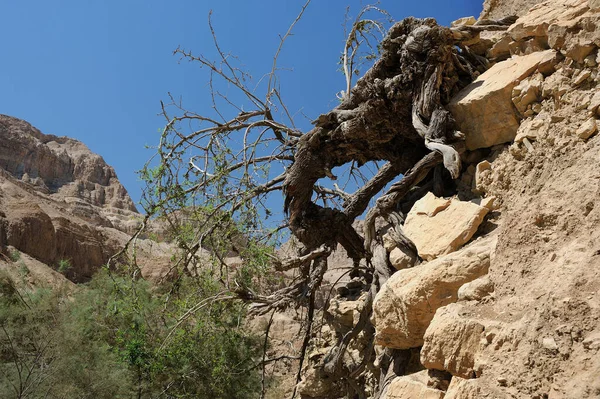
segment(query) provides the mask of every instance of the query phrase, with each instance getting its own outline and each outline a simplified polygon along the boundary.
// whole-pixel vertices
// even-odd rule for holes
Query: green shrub
[[[21,258],[21,252],[15,249],[9,252],[9,258],[14,262],[18,262]]]
[[[252,367],[259,358],[260,340],[246,333],[241,327],[245,309],[240,303],[223,300],[219,284],[207,274],[198,280],[183,278],[159,291],[150,287],[148,283],[110,275],[105,270],[72,294],[39,289],[27,291],[17,289],[8,276],[0,276],[0,393],[0,397],[52,397],[61,398],[82,397],[107,398],[256,398],[260,383],[258,371]]]
[[[64,274],[72,268],[72,267],[71,263],[69,259],[61,259],[58,264],[57,271],[62,274]]]

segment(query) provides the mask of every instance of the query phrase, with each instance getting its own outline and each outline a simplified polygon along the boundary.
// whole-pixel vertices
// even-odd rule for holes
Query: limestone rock
[[[458,297],[457,293],[460,286],[487,273],[490,261],[490,254],[495,249],[496,237],[489,236],[478,240],[461,250],[413,268],[398,271],[390,277],[375,297],[373,308],[373,321],[376,331],[376,344],[393,348],[404,349],[423,346],[423,336],[437,309],[456,301]]]
[[[587,70],[582,70],[573,76],[572,84],[575,86],[579,86],[580,85],[588,79],[591,75],[591,71],[586,69]]]
[[[76,140],[44,134],[26,122],[9,116],[0,115],[0,247],[11,246],[54,269],[61,261],[70,261],[71,267],[64,274],[72,282],[84,282],[89,280],[97,269],[106,264],[110,257],[120,250],[131,237],[128,233],[136,228],[143,216],[137,213],[131,199],[116,177],[114,170],[98,155],[94,154],[84,145]],[[144,277],[157,280],[175,272],[170,259],[175,249],[163,243],[140,240],[138,244],[138,263]]]
[[[542,98],[552,98],[556,101],[567,92],[570,88],[570,79],[565,75],[565,71],[561,68],[555,73],[546,78],[544,81],[542,89]]]
[[[396,249],[396,242],[394,241],[389,233],[385,233],[382,237],[383,243],[383,245],[387,252],[391,252],[395,247]]]
[[[135,206],[125,189],[118,180],[115,171],[98,155],[91,152],[83,143],[70,138],[44,134],[26,122],[6,115],[0,115],[0,167],[20,180],[25,174],[27,179],[38,179],[38,186],[46,188],[52,197],[62,201],[75,198],[102,210],[114,208],[124,212],[130,212],[126,215],[137,214]]]
[[[483,9],[480,15],[479,19],[498,19],[509,16],[518,15],[524,15],[533,6],[545,0],[505,0],[501,1],[493,0],[484,0]]]
[[[567,57],[572,59],[581,64],[593,52],[596,47],[600,46],[600,32],[598,28],[600,27],[600,12],[596,11],[595,13],[587,13],[580,17],[570,20],[560,24],[553,24],[548,29],[548,42],[550,46],[561,51]]]
[[[531,9],[529,13],[522,16],[507,30],[516,44],[523,43],[530,38],[538,39],[546,43],[549,47],[560,51],[566,56],[580,63],[600,44],[600,32],[598,28],[600,17],[600,10],[593,6],[589,8],[588,0],[555,0],[542,3]]]
[[[472,199],[471,202],[479,206],[486,208],[490,211],[493,211],[499,209],[499,207],[496,202],[497,200],[498,199],[494,196],[488,196],[490,197]]]
[[[494,286],[489,277],[486,275],[463,285],[458,291],[458,299],[465,301],[474,300],[478,301],[488,296],[494,291]]]
[[[595,57],[596,58],[594,54],[589,54],[584,60],[584,65],[589,68],[595,67],[597,64]]]
[[[417,398],[422,399],[443,399],[445,393],[440,390],[428,387],[427,384],[427,371],[406,376],[396,377],[390,384],[380,399],[413,399]]]
[[[469,380],[454,376],[451,381],[448,389],[444,398],[445,399],[477,399],[481,397],[480,393],[481,389],[480,388],[477,380]]]
[[[562,25],[568,21],[572,21],[583,14],[588,10],[587,4],[587,0],[560,0],[556,1],[546,1],[534,7],[527,13],[520,17],[508,30],[513,39],[517,41],[528,37],[541,36],[548,36],[548,26],[558,24]]]
[[[552,49],[519,57],[515,57],[498,63],[481,75],[472,83],[455,96],[447,106],[454,116],[460,130],[465,134],[467,149],[471,150],[490,147],[499,144],[512,141],[516,134],[519,125],[519,121],[513,107],[512,98],[512,90],[521,81],[539,69],[545,69],[556,64],[556,52]]]
[[[590,334],[583,340],[582,344],[585,349],[592,350],[599,350],[600,348],[600,331],[595,333]]]
[[[465,202],[457,199],[449,200],[441,200],[435,197],[431,192],[417,202],[407,216],[404,226],[404,232],[415,244],[421,257],[427,260],[431,260],[441,255],[455,251],[470,240],[488,212],[488,209],[477,205],[471,202]],[[443,201],[444,206],[440,206]]]
[[[452,200],[437,197],[430,192],[429,192],[420,200],[416,202],[411,210],[415,214],[422,215],[426,215],[429,217],[433,217],[450,206]]]
[[[327,313],[333,317],[333,325],[337,324],[344,327],[351,328],[358,319],[363,304],[363,300],[358,300],[354,301],[337,298],[331,298]]]
[[[544,118],[540,116],[533,119],[528,119],[523,122],[519,127],[517,134],[514,141],[517,143],[523,142],[526,139],[535,141],[543,137],[546,133],[549,126],[549,121]]]
[[[515,106],[522,114],[526,111],[528,106],[537,101],[539,101],[541,94],[541,90],[544,79],[542,73],[537,73],[534,75],[521,81],[512,91],[512,100]]]
[[[510,46],[513,41],[509,35],[505,35],[493,45],[493,46],[487,53],[488,58],[496,60],[500,59],[500,60],[504,59],[509,58],[511,54],[510,51]]]
[[[584,140],[586,140],[594,134],[597,130],[598,129],[596,120],[592,117],[587,120],[577,129],[576,133],[578,137]]]
[[[426,368],[449,371],[452,375],[464,378],[473,378],[475,374],[475,357],[480,347],[480,342],[483,337],[484,326],[475,320],[461,316],[462,305],[452,304],[438,309],[424,336],[424,344],[421,351],[421,362]]]
[[[391,264],[396,270],[400,270],[408,268],[413,266],[416,262],[416,258],[410,254],[408,254],[400,248],[394,248],[389,255],[389,260]]]
[[[600,91],[597,91],[593,96],[590,101],[590,104],[588,105],[588,109],[592,114],[597,116],[600,115]]]
[[[466,17],[460,18],[456,20],[451,23],[451,27],[468,26],[474,25],[476,23],[476,19],[472,16],[468,16],[470,17]]]
[[[337,397],[340,393],[339,387],[336,386],[334,382],[325,375],[321,373],[321,370],[316,368],[311,367],[304,371],[302,379],[298,384],[298,392],[304,397],[314,398],[333,397]]]
[[[473,192],[477,194],[482,194],[485,190],[485,185],[490,183],[492,167],[490,162],[486,160],[479,162],[475,168],[473,183]]]

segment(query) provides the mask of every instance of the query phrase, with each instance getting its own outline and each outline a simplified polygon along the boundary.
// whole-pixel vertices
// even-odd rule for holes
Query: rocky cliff
[[[44,134],[26,122],[9,116],[0,115],[0,246],[5,253],[25,254],[21,261],[37,270],[43,269],[43,264],[57,270],[61,263],[64,269],[62,273],[74,282],[85,281],[126,243],[142,218],[125,189],[118,180],[115,171],[98,155],[93,153],[82,143],[73,139]],[[60,275],[46,271],[40,272],[50,279],[65,280]],[[162,250],[157,243],[153,251],[158,258],[166,257]],[[168,257],[153,264],[168,263]],[[10,262],[2,265],[8,269],[14,268]],[[151,272],[151,267],[147,273],[160,273],[160,268]]]
[[[600,211],[598,205],[600,197],[600,72],[600,3],[592,0],[563,0],[542,2],[515,2],[487,1],[482,18],[499,18],[516,12],[521,17],[507,30],[472,44],[478,53],[490,61],[490,69],[455,97],[448,106],[466,137],[467,150],[462,156],[463,166],[454,197],[438,198],[430,193],[415,203],[405,216],[404,231],[417,247],[423,262],[412,268],[413,261],[392,244],[387,245],[389,263],[398,270],[385,282],[374,300],[371,321],[375,332],[374,355],[370,358],[368,335],[352,340],[343,357],[344,369],[356,375],[356,385],[364,387],[365,397],[390,399],[411,398],[600,398]],[[330,350],[347,337],[360,319],[365,299],[358,279],[341,286],[326,304],[313,337],[299,391],[303,398],[339,398],[350,388],[323,377]]]

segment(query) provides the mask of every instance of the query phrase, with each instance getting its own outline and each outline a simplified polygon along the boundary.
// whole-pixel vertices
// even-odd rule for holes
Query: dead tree
[[[286,225],[300,244],[296,258],[276,261],[278,269],[298,269],[298,277],[293,284],[269,295],[261,295],[243,287],[234,287],[239,296],[253,303],[253,311],[261,313],[283,308],[293,303],[308,307],[308,325],[304,347],[308,345],[316,292],[327,269],[327,256],[340,243],[357,265],[366,259],[365,281],[369,284],[365,307],[356,326],[344,336],[322,363],[323,374],[333,378],[345,380],[358,397],[365,397],[351,380],[361,373],[363,369],[347,370],[341,361],[347,346],[362,331],[374,335],[369,321],[372,301],[380,286],[392,273],[381,238],[375,231],[375,219],[382,218],[390,224],[397,246],[417,257],[415,245],[402,233],[400,216],[397,210],[407,194],[416,186],[435,179],[456,179],[460,173],[460,155],[463,139],[446,107],[451,98],[487,67],[485,59],[473,54],[465,44],[484,29],[504,29],[511,20],[493,21],[457,28],[440,27],[434,19],[408,18],[393,25],[381,43],[380,57],[335,108],[315,119],[313,129],[306,133],[297,130],[279,95],[276,54],[264,96],[260,97],[246,85],[245,74],[234,66],[230,57],[215,43],[220,59],[217,63],[180,49],[176,53],[209,69],[211,77],[219,77],[243,93],[251,108],[227,119],[219,106],[224,102],[235,109],[235,105],[213,89],[214,118],[186,111],[179,103],[171,102],[177,111],[176,117],[169,115],[167,106],[162,109],[167,122],[157,154],[160,167],[153,172],[150,180],[152,191],[149,210],[173,217],[179,207],[211,203],[210,210],[204,211],[202,224],[197,227],[195,242],[183,244],[188,254],[183,263],[194,263],[196,252],[216,229],[235,219],[236,213],[261,218],[264,198],[272,192],[282,190],[285,196],[284,211],[288,215]],[[332,175],[332,169],[352,163],[363,165],[373,161],[386,162],[375,175],[354,193],[348,194],[322,188],[319,181]],[[315,194],[339,195],[342,207],[319,206],[313,199]],[[270,178],[264,171],[275,164],[281,164],[282,173]],[[358,232],[353,226],[353,222],[366,212],[365,229]],[[381,196],[381,190],[401,175],[401,179],[395,183]],[[444,165],[445,173],[430,173],[437,165]],[[240,141],[239,148],[228,146],[228,139]],[[288,118],[288,123],[276,120],[276,113]],[[367,209],[371,200],[379,195],[375,207]],[[184,123],[193,126],[190,132],[181,127]]]

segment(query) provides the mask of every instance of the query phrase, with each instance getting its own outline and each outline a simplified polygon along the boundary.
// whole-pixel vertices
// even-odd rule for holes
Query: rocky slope
[[[415,204],[406,217],[404,231],[415,243],[424,262],[416,266],[399,250],[388,244],[389,262],[399,270],[384,284],[375,298],[371,320],[375,330],[375,358],[363,358],[370,343],[359,335],[348,348],[343,360],[346,370],[365,370],[356,384],[363,384],[369,398],[600,398],[600,211],[597,203],[600,198],[600,72],[600,3],[592,0],[565,0],[540,3],[488,1],[482,17],[497,18],[517,11],[521,17],[508,30],[476,43],[477,53],[496,63],[448,104],[465,136],[468,151],[463,155],[463,169],[453,198],[437,198],[430,193]],[[303,398],[342,398],[347,388],[322,377],[329,349],[350,332],[359,319],[364,300],[358,279],[351,288],[352,280],[329,301],[314,335],[302,381],[297,388]]]
[[[85,281],[127,242],[142,218],[125,189],[120,183],[112,167],[108,166],[100,156],[92,153],[83,143],[69,138],[43,134],[27,122],[8,116],[0,115],[0,246],[5,254],[20,258],[19,262],[39,271],[47,277],[48,282],[53,279],[64,280],[60,275],[42,270],[44,264],[55,270],[63,263],[63,274],[75,282]],[[140,245],[157,258],[147,270],[147,274],[160,274],[160,264],[166,267],[169,262],[165,247],[147,240]],[[16,269],[6,256],[1,266],[6,269]],[[18,253],[28,255],[21,258]]]

